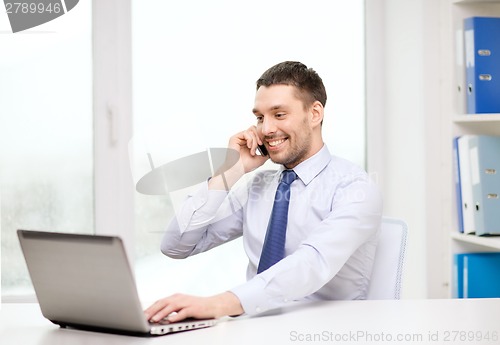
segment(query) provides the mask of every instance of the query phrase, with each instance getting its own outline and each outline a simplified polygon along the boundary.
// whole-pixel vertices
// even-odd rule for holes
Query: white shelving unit
[[[486,249],[482,251],[500,251],[500,237],[482,237],[473,235],[469,235],[456,232],[451,234],[451,238],[455,241],[460,242],[464,245],[468,245],[469,247],[474,246],[478,246]]]
[[[456,123],[484,123],[495,124],[496,122],[500,122],[500,114],[482,114],[478,115],[474,114],[471,114],[467,115],[456,115],[453,120]]]
[[[463,18],[477,16],[500,17],[500,0],[450,0],[448,4],[448,12],[451,17],[451,30],[448,37],[454,42],[453,47],[454,52],[448,56],[455,65],[451,77],[451,86],[457,90],[452,97],[449,114],[443,114],[450,117],[451,126],[449,133],[450,156],[452,155],[451,148],[452,138],[459,135],[468,134],[500,135],[500,114],[465,114],[465,96],[460,92],[465,92],[465,75],[463,61],[458,54],[464,48],[457,40],[463,27]],[[458,253],[471,252],[493,252],[500,251],[500,236],[483,237],[458,233],[458,224],[454,190],[449,207],[453,208],[452,212],[450,242],[451,255]],[[452,270],[450,257],[449,273],[451,282]],[[450,283],[450,296],[453,287]]]

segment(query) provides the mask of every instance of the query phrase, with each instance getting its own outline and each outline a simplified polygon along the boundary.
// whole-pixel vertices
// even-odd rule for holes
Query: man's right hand
[[[264,145],[257,133],[257,130],[255,126],[251,126],[251,127],[244,131],[240,132],[236,134],[231,137],[228,144],[229,148],[238,151],[240,155],[240,159],[239,163],[243,169],[244,173],[247,173],[252,171],[263,165],[269,157],[263,156],[257,154],[257,149],[258,145]]]
[[[258,145],[263,145],[263,141],[258,137],[256,126],[252,126],[244,131],[238,133],[232,136],[229,141],[228,146],[229,149],[238,152],[239,156],[239,159],[235,165],[230,164],[228,169],[222,172],[217,173],[209,182],[209,189],[228,190],[245,174],[254,170],[263,165],[270,157],[258,155],[256,152]]]

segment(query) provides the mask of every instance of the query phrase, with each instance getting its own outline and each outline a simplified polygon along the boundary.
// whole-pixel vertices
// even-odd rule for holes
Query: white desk
[[[108,345],[147,344],[236,344],[240,345],[299,344],[420,344],[500,345],[500,299],[481,299],[445,300],[438,300],[347,301],[337,301],[297,306],[274,315],[249,318],[223,319],[215,327],[151,338],[146,338],[98,333],[59,328],[43,318],[37,304],[3,304],[0,313],[0,345],[95,345],[104,344]]]

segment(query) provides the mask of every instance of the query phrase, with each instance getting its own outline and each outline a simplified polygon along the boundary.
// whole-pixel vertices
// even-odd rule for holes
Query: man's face
[[[312,155],[311,148],[313,136],[313,125],[311,119],[311,109],[304,109],[304,104],[296,95],[296,90],[294,86],[284,85],[272,85],[268,87],[262,86],[257,90],[253,111],[257,119],[257,130],[267,149],[271,160],[276,163],[281,164],[288,168],[292,168]]]

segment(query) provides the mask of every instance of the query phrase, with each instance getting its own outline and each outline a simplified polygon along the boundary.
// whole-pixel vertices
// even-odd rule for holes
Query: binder
[[[475,223],[475,218],[474,205],[473,190],[471,176],[471,171],[469,149],[469,142],[471,139],[472,135],[463,135],[457,139],[457,157],[459,185],[459,191],[456,193],[460,195],[460,212],[462,219],[462,232],[468,234],[476,232]]]
[[[464,254],[454,254],[453,257],[452,283],[452,298],[464,298],[463,289],[464,284],[463,275],[463,258]]]
[[[458,298],[496,298],[500,297],[500,253],[495,252],[489,253],[463,253],[454,255],[454,286],[453,297]]]
[[[457,216],[458,226],[459,232],[463,233],[464,231],[463,216],[462,207],[461,184],[461,179],[460,174],[459,163],[460,159],[458,151],[458,141],[460,137],[455,137],[453,140],[453,169],[454,173],[455,191],[456,198]]]
[[[460,28],[455,31],[455,78],[457,103],[456,104],[457,113],[463,114],[467,112],[466,109],[467,100],[466,102],[467,91],[465,73],[464,34],[463,27]]]
[[[471,17],[464,19],[464,42],[466,69],[467,97],[466,95],[467,109],[467,113],[500,113],[500,39],[500,18],[492,17]]]
[[[476,235],[500,235],[500,136],[472,135],[469,140],[470,179],[471,179],[474,209],[474,226],[476,231]]]

